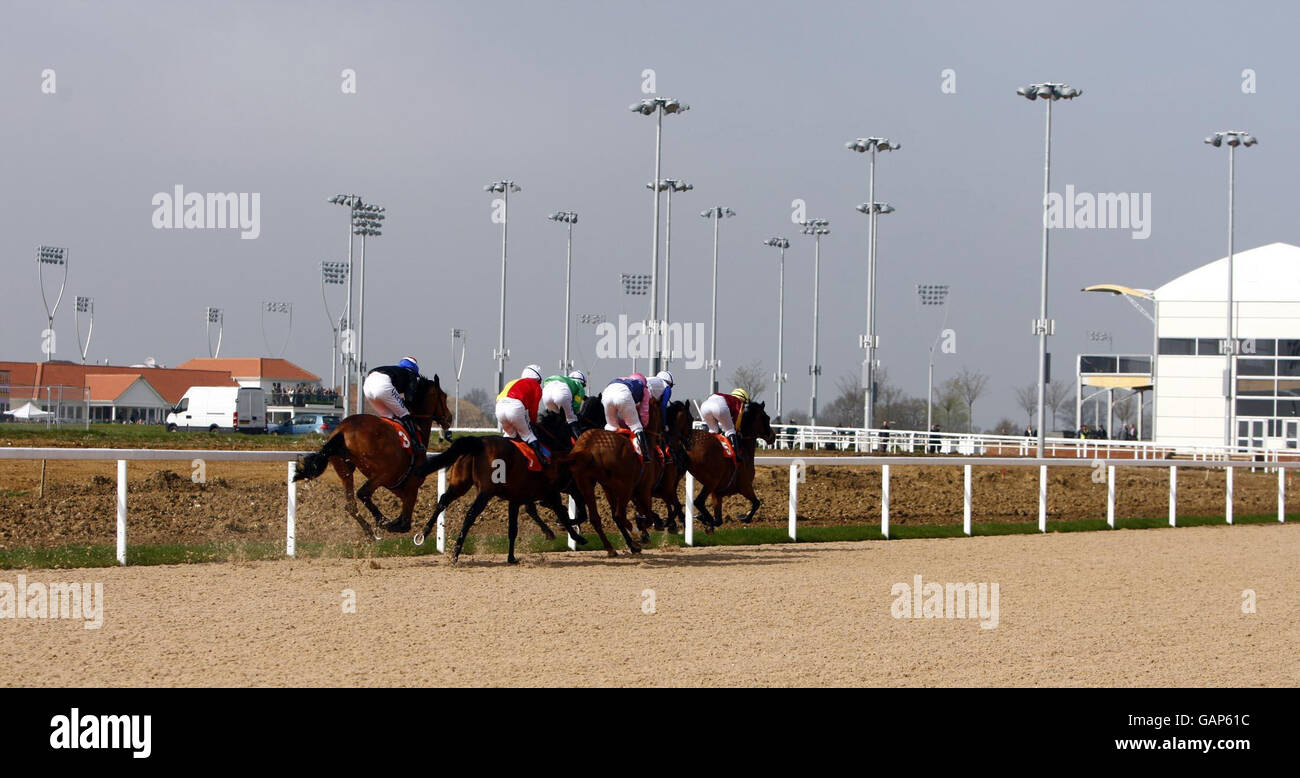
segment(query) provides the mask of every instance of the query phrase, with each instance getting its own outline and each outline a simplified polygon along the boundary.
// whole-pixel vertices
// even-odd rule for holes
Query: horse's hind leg
[[[556,536],[548,525],[542,519],[538,513],[534,502],[525,502],[523,505],[528,515],[542,531],[547,540],[554,540]]]
[[[378,508],[373,502],[371,498],[378,485],[368,479],[357,491],[356,496],[368,510],[374,519],[377,526],[383,526],[387,521]]]
[[[447,509],[451,503],[468,492],[472,485],[470,481],[453,480],[448,486],[447,490],[440,496],[430,517],[423,530],[425,537],[431,531],[439,515]]]
[[[456,563],[462,551],[468,533],[475,520],[482,512],[491,498],[480,492],[476,497],[465,515],[462,528],[455,545],[452,556],[452,564]]]
[[[401,501],[401,511],[398,518],[380,525],[386,531],[397,533],[410,531],[413,513],[419,491],[419,485],[416,479],[409,479],[398,494]]]
[[[333,466],[343,485],[345,496],[345,509],[348,513],[358,524],[368,540],[377,540],[374,528],[362,517],[357,509],[356,500],[354,493],[354,466],[340,459],[333,459]]]
[[[584,486],[582,490],[587,511],[591,524],[601,541],[608,556],[616,557],[617,553],[606,536],[600,516],[594,486]]]
[[[518,562],[514,553],[518,532],[518,524],[519,502],[511,501],[508,506],[508,556],[507,560],[508,564],[517,564]],[[535,510],[530,503],[527,503],[530,513],[535,514]]]
[[[707,500],[711,493],[712,489],[707,485],[703,485],[699,493],[692,501],[700,517],[701,521],[704,525],[707,533],[711,533],[713,527],[721,523],[719,519],[715,519],[706,506]]]
[[[563,503],[557,496],[547,496],[542,498],[542,504],[553,512],[559,522],[564,528],[569,537],[577,545],[587,545],[587,540],[577,530],[577,522],[569,518],[568,512]],[[575,501],[575,507],[583,504],[580,499]],[[540,522],[539,518],[534,513],[534,517]],[[548,538],[555,537],[548,534]]]
[[[760,505],[760,501],[756,496],[752,484],[748,484],[743,488],[739,490],[739,494],[747,498],[750,503],[750,509],[748,513],[739,519],[743,523],[751,523]]]
[[[631,499],[631,494],[624,494],[616,497],[608,486],[604,490],[615,522],[626,543],[630,553],[639,554],[642,548],[632,536],[630,524],[627,517],[627,506]]]

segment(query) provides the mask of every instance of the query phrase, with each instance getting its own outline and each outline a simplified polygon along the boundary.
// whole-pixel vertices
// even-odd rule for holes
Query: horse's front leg
[[[542,519],[538,513],[533,502],[527,502],[523,504],[528,515],[541,530],[548,540],[554,540],[556,536],[548,525]]]
[[[362,517],[357,509],[356,500],[354,493],[354,475],[355,467],[340,460],[335,460],[333,464],[336,472],[340,478],[343,486],[345,497],[345,509],[361,528],[366,538],[372,541],[378,539],[375,531],[367,521]]]
[[[519,503],[513,500],[508,503],[508,555],[507,560],[508,564],[517,564],[518,561],[514,553],[518,531],[518,523]],[[529,502],[530,512],[536,514],[532,508]]]

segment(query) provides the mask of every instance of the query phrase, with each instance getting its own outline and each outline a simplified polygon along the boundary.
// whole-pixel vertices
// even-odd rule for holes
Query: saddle
[[[514,438],[506,438],[514,444],[519,451],[525,458],[528,464],[527,469],[533,472],[541,472],[543,468],[538,458],[536,453],[529,444],[522,440]]]

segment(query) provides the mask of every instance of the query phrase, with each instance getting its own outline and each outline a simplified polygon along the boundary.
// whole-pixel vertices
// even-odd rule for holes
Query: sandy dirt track
[[[0,660],[7,685],[341,685],[1160,685],[1295,686],[1300,680],[1300,598],[1295,561],[1300,551],[1300,527],[1265,525],[902,541],[648,551],[639,558],[606,559],[595,553],[530,555],[512,569],[498,556],[475,556],[452,569],[443,558],[297,561],[25,572],[30,581],[103,581],[106,621],[98,631],[70,621],[0,620]],[[919,574],[928,582],[997,582],[1000,590],[998,627],[982,630],[976,620],[899,620],[890,616],[891,586]],[[1257,592],[1258,614],[1242,615],[1244,589]],[[356,592],[356,614],[342,613],[345,589]],[[654,589],[655,614],[642,613],[645,589]],[[19,571],[0,572],[0,579],[14,584]]]

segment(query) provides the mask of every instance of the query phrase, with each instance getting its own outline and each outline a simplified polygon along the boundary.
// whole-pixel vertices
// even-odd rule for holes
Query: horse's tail
[[[295,481],[314,479],[324,472],[332,458],[346,456],[347,451],[341,430],[335,432],[326,442],[319,451],[306,454],[298,461],[293,479]]]
[[[475,456],[481,454],[485,449],[483,438],[479,436],[465,436],[455,438],[449,447],[444,451],[430,457],[422,464],[417,467],[416,473],[421,476],[452,466],[463,456]]]

